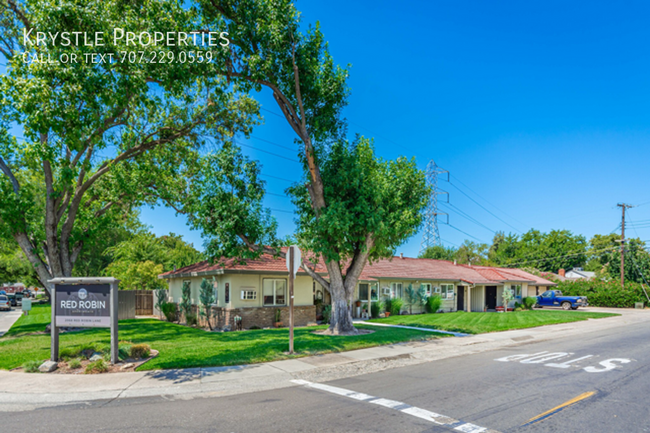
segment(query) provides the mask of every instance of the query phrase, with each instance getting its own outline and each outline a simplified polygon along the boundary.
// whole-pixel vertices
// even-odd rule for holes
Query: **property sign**
[[[73,285],[57,284],[56,288],[55,325],[58,327],[111,327],[111,307],[110,284],[94,284],[90,285],[78,284]]]

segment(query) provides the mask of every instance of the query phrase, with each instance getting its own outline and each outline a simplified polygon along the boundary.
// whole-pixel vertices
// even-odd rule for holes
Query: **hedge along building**
[[[366,265],[355,290],[354,300],[367,304],[398,297],[404,299],[410,283],[416,290],[422,285],[427,295],[439,295],[442,299],[441,310],[449,312],[458,310],[480,312],[493,310],[502,304],[503,287],[508,287],[516,295],[509,308],[527,296],[533,296],[557,284],[519,269],[515,269],[460,265],[440,260],[409,258],[398,256]],[[212,308],[217,327],[232,326],[234,316],[241,316],[243,328],[273,326],[277,309],[281,311],[281,320],[286,326],[289,316],[288,303],[288,275],[285,259],[265,254],[258,259],[248,260],[243,264],[233,259],[223,259],[214,264],[206,261],[163,274],[159,277],[168,280],[171,298],[175,302],[180,302],[182,295],[182,286],[185,281],[190,283],[192,303],[198,306],[200,285],[203,278],[213,281],[216,301]],[[299,270],[294,282],[295,326],[303,326],[316,321],[316,304],[318,299],[324,304],[330,304],[330,296],[323,287],[304,272]],[[326,267],[319,262],[311,265],[313,270],[327,278]],[[401,311],[422,312],[422,306],[405,304]],[[359,317],[361,310],[352,306],[353,315]]]

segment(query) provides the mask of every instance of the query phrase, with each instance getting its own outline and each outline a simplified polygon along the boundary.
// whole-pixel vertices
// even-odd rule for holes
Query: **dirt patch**
[[[313,331],[312,333],[317,335],[338,336],[356,336],[370,334],[374,333],[376,331],[364,329],[357,329],[355,333],[345,333],[337,334],[333,333],[328,329],[324,329],[326,330],[321,330]]]

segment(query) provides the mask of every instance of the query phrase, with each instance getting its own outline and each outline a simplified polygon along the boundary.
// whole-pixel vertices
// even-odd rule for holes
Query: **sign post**
[[[290,324],[289,353],[294,354],[294,316],[293,312],[294,302],[294,279],[298,269],[299,269],[301,262],[301,253],[298,247],[292,244],[289,249],[286,259],[287,268],[289,272],[289,310],[290,316],[289,320]]]
[[[111,277],[85,277],[83,278],[56,278],[48,282],[54,285],[51,290],[52,310],[51,333],[51,360],[57,363],[59,356],[59,327],[103,327],[110,328],[111,340],[111,363],[116,364],[118,360],[118,280]]]

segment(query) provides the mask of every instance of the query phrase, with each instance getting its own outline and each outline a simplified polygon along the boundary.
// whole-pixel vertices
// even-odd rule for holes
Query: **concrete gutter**
[[[617,312],[622,316],[518,330],[469,336],[462,338],[443,338],[427,341],[419,341],[259,364],[222,367],[199,368],[91,375],[19,373],[0,370],[0,412],[23,411],[44,407],[82,403],[98,400],[110,400],[135,397],[160,397],[168,399],[184,399],[233,395],[296,386],[291,380],[301,379],[313,382],[323,382],[376,372],[388,369],[431,362],[452,357],[474,354],[532,342],[556,340],[578,336],[585,339],[585,334],[650,321],[650,310],[622,310],[589,308],[590,311]]]

